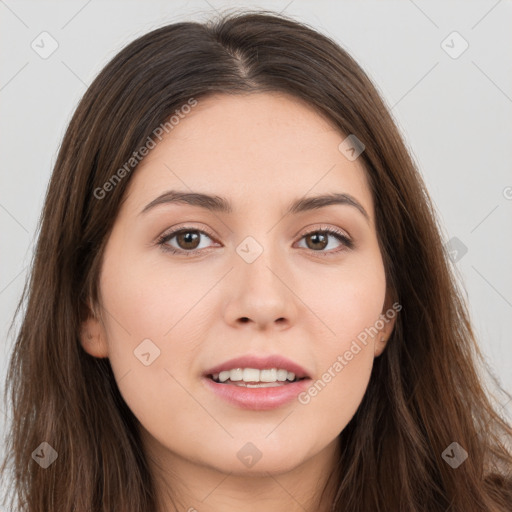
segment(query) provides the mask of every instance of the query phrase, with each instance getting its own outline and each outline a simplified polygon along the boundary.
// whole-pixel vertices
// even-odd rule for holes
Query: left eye
[[[208,247],[200,247],[201,237],[203,236],[212,240],[212,236],[201,230],[184,228],[162,235],[157,242],[163,250],[175,254],[183,254],[187,256],[192,255],[199,251]],[[306,239],[306,248],[316,252],[325,252],[325,255],[339,252],[347,248],[352,248],[354,243],[343,233],[333,229],[318,229],[320,230],[311,231],[303,235],[300,240]],[[336,238],[342,247],[339,249],[324,251],[326,249],[334,249],[330,247],[329,238]],[[176,238],[177,247],[169,242]]]
[[[303,235],[301,239],[305,239],[307,248],[308,248],[316,252],[321,251],[325,249],[329,249],[329,242],[329,238],[335,238],[339,242],[341,246],[352,247],[352,242],[347,236],[340,232],[330,229],[324,229],[310,232]],[[330,253],[337,252],[344,249],[337,249],[339,250],[329,251]],[[334,249],[331,246],[330,249]]]

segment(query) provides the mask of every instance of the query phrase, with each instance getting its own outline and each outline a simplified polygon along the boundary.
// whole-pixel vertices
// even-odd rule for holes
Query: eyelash
[[[178,250],[166,244],[179,233],[194,232],[206,235],[213,240],[214,236],[207,231],[185,226],[186,227],[181,227],[169,233],[165,233],[159,237],[156,243],[159,245],[164,252],[183,255],[187,257],[192,256],[204,250],[205,249],[185,250]],[[325,257],[333,255],[354,247],[353,241],[343,233],[335,228],[330,227],[328,228],[322,228],[313,230],[303,234],[301,239],[309,235],[320,233],[325,234],[329,234],[335,237],[342,243],[344,247],[333,251],[318,251],[310,250],[322,257]]]

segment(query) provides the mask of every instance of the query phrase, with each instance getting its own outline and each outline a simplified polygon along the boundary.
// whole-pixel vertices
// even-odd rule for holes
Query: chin
[[[279,446],[279,443],[266,443],[263,439],[254,441],[234,442],[235,446],[222,450],[222,455],[217,454],[213,454],[205,464],[222,473],[230,473],[241,476],[250,474],[256,476],[268,476],[268,472],[275,475],[289,472],[297,467],[308,458],[305,448],[303,444],[296,446]]]

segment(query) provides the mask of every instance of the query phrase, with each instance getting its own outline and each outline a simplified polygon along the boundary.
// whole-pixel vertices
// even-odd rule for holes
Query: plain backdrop
[[[7,329],[23,287],[32,254],[43,199],[62,136],[80,97],[97,73],[124,45],[141,35],[164,24],[185,20],[204,21],[217,10],[246,7],[282,11],[332,37],[358,61],[375,83],[393,115],[426,182],[444,227],[443,237],[452,255],[486,361],[505,389],[512,392],[512,91],[512,1],[460,2],[406,0],[392,1],[306,1],[228,2],[219,0],[175,1],[112,1],[86,0],[61,2],[0,0],[0,162],[1,176],[0,199],[0,323],[2,344],[0,368],[1,392],[14,337],[7,338]],[[7,421],[7,407],[0,401],[0,420]],[[501,402],[508,412],[512,403]]]

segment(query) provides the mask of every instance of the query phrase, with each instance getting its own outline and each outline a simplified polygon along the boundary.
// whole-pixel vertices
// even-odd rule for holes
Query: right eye
[[[200,247],[201,237],[204,237],[212,239],[211,235],[205,231],[193,228],[182,227],[169,233],[165,233],[158,239],[157,243],[164,251],[176,254],[183,254],[187,256],[193,255],[197,252],[207,248],[205,247]],[[175,238],[177,246],[169,243]]]

